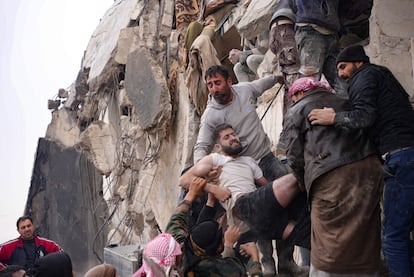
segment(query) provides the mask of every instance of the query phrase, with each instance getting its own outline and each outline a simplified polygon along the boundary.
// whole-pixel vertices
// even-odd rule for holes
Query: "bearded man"
[[[228,200],[220,201],[221,205],[226,209],[228,223],[236,225],[242,234],[250,232],[248,236],[250,240],[261,239],[280,239],[285,240],[290,244],[310,248],[310,223],[306,206],[306,193],[301,191],[293,174],[288,174],[268,183],[256,161],[248,156],[239,156],[243,149],[239,139],[231,125],[223,123],[217,126],[214,132],[215,147],[218,152],[206,156],[197,163],[180,178],[180,185],[186,189],[195,177],[207,177],[211,169],[216,166],[222,166],[222,171],[219,178],[220,182],[219,187],[209,184],[205,186],[204,191],[215,194],[220,190],[227,190],[230,196]]]

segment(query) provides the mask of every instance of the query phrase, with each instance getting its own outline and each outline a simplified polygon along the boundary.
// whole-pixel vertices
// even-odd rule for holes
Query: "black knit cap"
[[[215,255],[217,250],[219,246],[222,242],[223,236],[222,230],[217,222],[213,220],[205,220],[193,227],[190,233],[193,241],[200,247],[205,250],[207,254],[211,256]]]
[[[366,54],[363,47],[360,45],[354,45],[346,48],[342,50],[339,54],[337,58],[336,63],[337,64],[341,62],[359,62],[361,61],[365,63],[369,63],[370,62],[369,58]]]

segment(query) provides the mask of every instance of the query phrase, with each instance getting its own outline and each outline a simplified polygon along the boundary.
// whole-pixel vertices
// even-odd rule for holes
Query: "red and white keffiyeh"
[[[149,242],[144,248],[143,255],[146,259],[150,259],[153,263],[157,265],[167,274],[167,271],[175,264],[176,256],[182,254],[180,246],[170,234],[166,233],[162,233]],[[139,277],[143,276],[152,277],[159,277],[154,274],[154,270],[150,264],[143,259],[143,263],[141,267],[132,277]]]
[[[315,88],[322,88],[327,90],[330,92],[334,91],[333,90],[329,84],[327,82],[323,81],[319,81],[312,77],[303,77],[296,80],[289,89],[288,92],[289,96],[291,97],[297,93],[301,91],[305,92]]]

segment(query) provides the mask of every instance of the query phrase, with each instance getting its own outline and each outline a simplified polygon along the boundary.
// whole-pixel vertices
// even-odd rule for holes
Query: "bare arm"
[[[201,177],[206,178],[208,174],[213,167],[213,160],[211,155],[208,155],[203,158],[181,176],[179,181],[181,186],[187,190],[194,177]]]
[[[195,177],[201,177],[206,178],[209,176],[209,172],[213,169],[214,165],[213,164],[213,160],[211,155],[206,156],[198,162],[182,176],[180,178],[180,185],[187,190],[189,185]],[[229,190],[221,188],[210,182],[205,185],[204,192],[212,193],[219,201],[224,201],[231,197],[231,194]]]
[[[256,180],[255,179],[255,184],[258,188],[259,187],[266,185],[268,182],[268,181],[265,177],[262,177]]]
[[[250,256],[252,261],[249,265],[248,271],[249,271],[251,277],[262,277],[263,275],[259,257],[259,252],[255,242],[247,242],[249,243],[241,244],[240,247],[240,254],[247,257]]]
[[[224,251],[222,252],[222,256],[225,257],[235,257],[235,254],[233,248],[235,244],[239,239],[241,234],[239,229],[238,227],[234,225],[230,225],[227,229],[224,234]]]

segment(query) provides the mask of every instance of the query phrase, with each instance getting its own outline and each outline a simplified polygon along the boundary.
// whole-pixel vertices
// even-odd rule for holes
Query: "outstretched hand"
[[[282,85],[285,83],[285,79],[283,75],[275,75],[277,81],[276,82]]]
[[[220,166],[214,166],[209,172],[206,177],[209,183],[211,183],[215,185],[219,185],[219,176],[220,176],[222,171],[222,167]]]
[[[218,186],[213,185],[212,187],[213,187],[211,192],[213,193],[215,198],[222,202],[226,201],[227,200],[231,197],[231,192],[226,188],[222,188]]]
[[[189,186],[189,190],[185,198],[188,200],[192,201],[198,197],[204,194],[204,188],[207,182],[208,181],[203,178],[197,177],[195,177],[192,181]]]
[[[310,121],[311,125],[332,125],[334,124],[335,116],[336,114],[334,109],[332,108],[326,108],[326,107],[322,109],[313,109],[308,115],[308,120]]]
[[[239,62],[239,56],[242,51],[238,49],[231,49],[229,52],[229,56],[228,58],[230,62],[234,65],[238,62]]]
[[[230,225],[227,229],[224,235],[224,246],[232,248],[235,243],[239,240],[241,234],[239,229],[238,227],[234,225]]]
[[[259,258],[259,254],[258,249],[255,243],[256,242],[249,242],[240,245],[240,254],[243,256],[248,257],[252,257],[253,260],[257,260]]]

